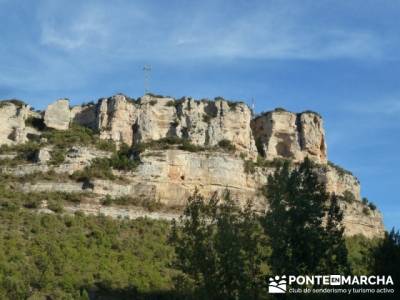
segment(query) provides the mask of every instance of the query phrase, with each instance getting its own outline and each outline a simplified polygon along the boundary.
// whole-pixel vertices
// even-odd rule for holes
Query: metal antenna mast
[[[253,117],[255,114],[255,101],[253,97],[252,98],[252,102],[251,106]]]
[[[146,95],[149,92],[150,82],[151,66],[149,65],[144,65],[143,69],[144,75],[144,91]]]

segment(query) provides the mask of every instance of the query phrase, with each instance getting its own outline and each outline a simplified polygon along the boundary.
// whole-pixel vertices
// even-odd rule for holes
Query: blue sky
[[[143,94],[143,64],[151,64],[152,68],[150,88],[152,92],[176,97],[191,96],[198,98],[221,96],[250,102],[254,97],[257,112],[282,107],[295,111],[310,109],[320,112],[324,116],[327,138],[329,159],[353,172],[362,181],[362,195],[374,201],[383,212],[386,228],[400,227],[400,200],[398,196],[400,177],[400,116],[400,34],[400,1],[339,1],[222,1],[214,0],[192,1],[39,1],[0,0],[0,98],[20,98],[40,109],[58,98],[67,97],[75,104],[122,92],[136,98]]]

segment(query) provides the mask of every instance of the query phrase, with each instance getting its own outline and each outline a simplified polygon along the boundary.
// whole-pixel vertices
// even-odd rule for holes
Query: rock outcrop
[[[271,112],[265,113],[252,121],[252,127],[259,152],[267,159],[282,158],[292,159],[296,161],[300,161],[307,157],[319,163],[326,163],[327,159],[325,137],[322,118],[315,113],[307,112],[297,114],[285,111],[276,110]]]
[[[44,113],[44,124],[49,128],[60,130],[68,130],[71,119],[71,114],[69,105],[69,101],[66,99],[59,99],[55,103],[48,105],[48,106]]]
[[[136,100],[119,94],[108,98],[104,98],[95,103],[70,108],[68,100],[59,100],[48,106],[44,113],[32,112],[28,106],[10,102],[0,102],[0,144],[12,145],[25,142],[34,135],[34,141],[40,141],[42,148],[37,151],[32,163],[2,167],[1,173],[16,176],[26,176],[43,173],[64,174],[57,182],[46,179],[40,180],[40,176],[33,182],[22,183],[20,187],[23,192],[58,191],[69,193],[84,192],[93,195],[93,202],[68,207],[70,211],[80,209],[88,213],[102,212],[114,216],[119,213],[125,216],[138,216],[138,209],[133,207],[123,208],[102,207],[100,200],[103,196],[120,197],[125,196],[138,198],[142,201],[157,201],[170,209],[182,207],[196,188],[204,195],[229,190],[233,198],[245,203],[249,199],[253,201],[257,210],[262,211],[268,209],[265,199],[260,190],[267,182],[267,176],[275,171],[273,164],[259,165],[256,159],[259,155],[265,162],[287,158],[297,163],[308,157],[316,163],[321,181],[326,183],[327,191],[343,197],[344,221],[347,235],[362,234],[368,237],[381,236],[384,231],[381,214],[361,202],[360,183],[352,174],[327,161],[327,150],[322,118],[315,112],[292,113],[279,109],[254,118],[251,110],[245,103],[233,102],[218,98],[213,101],[188,98],[176,99],[169,97],[146,95]],[[69,145],[67,149],[63,149],[65,157],[62,163],[55,165],[52,156],[57,147],[49,145],[48,141],[40,137],[41,132],[28,121],[33,118],[37,124],[44,123],[46,127],[66,131],[72,122],[90,128],[102,139],[114,141],[117,145],[126,144],[134,146],[148,142],[169,138],[189,143],[195,150],[190,152],[178,147],[155,149],[146,149],[139,154],[132,154],[131,158],[141,161],[135,171],[112,171],[117,180],[98,178],[89,181],[84,175],[78,183],[67,176],[89,167],[96,158],[105,159],[113,154],[95,146]],[[0,160],[12,160],[16,153],[2,153]],[[233,147],[236,151],[226,151],[219,145],[222,141]],[[246,166],[246,162],[254,165],[250,173]],[[163,214],[171,216],[168,211]]]
[[[72,119],[75,123],[90,127],[100,132],[101,139],[110,139],[118,143],[132,145],[168,137],[175,137],[189,140],[194,145],[211,147],[216,145],[222,140],[230,140],[240,153],[245,153],[254,158],[258,155],[250,125],[252,114],[248,106],[243,103],[235,103],[224,100],[211,101],[207,100],[198,101],[191,98],[183,98],[178,100],[168,97],[146,95],[141,98],[134,100],[121,94],[108,98],[100,99],[97,105],[72,107]]]
[[[28,140],[27,135],[31,132],[35,132],[35,130],[26,126],[26,119],[34,112],[31,112],[30,107],[18,100],[5,100],[0,102],[0,145],[6,144],[7,145],[19,144],[24,143]]]

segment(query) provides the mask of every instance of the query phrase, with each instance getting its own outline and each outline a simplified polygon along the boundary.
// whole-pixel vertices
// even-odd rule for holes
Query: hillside
[[[267,178],[283,160],[291,160],[295,164],[307,157],[313,160],[322,180],[327,184],[328,191],[341,196],[341,205],[344,211],[345,234],[349,236],[360,234],[370,238],[384,235],[384,229],[381,215],[377,208],[361,198],[359,181],[349,172],[328,161],[323,121],[320,115],[310,111],[294,113],[279,109],[254,116],[246,104],[217,98],[213,101],[188,98],[176,99],[148,94],[136,100],[121,94],[90,103],[70,108],[68,99],[61,99],[50,105],[43,111],[33,111],[29,106],[19,100],[5,100],[0,103],[0,124],[1,206],[16,206],[48,213],[81,211],[86,214],[103,214],[117,218],[122,217],[135,218],[143,216],[159,219],[172,219],[178,215],[190,194],[197,188],[204,196],[229,189],[233,197],[243,203],[248,199],[253,199],[257,210],[268,209],[261,189],[265,186]]]

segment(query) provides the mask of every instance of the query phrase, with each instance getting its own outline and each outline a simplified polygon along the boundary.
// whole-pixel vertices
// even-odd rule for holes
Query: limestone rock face
[[[222,140],[229,140],[236,147],[238,151],[250,154],[256,156],[257,151],[255,145],[252,132],[250,125],[252,115],[251,111],[247,105],[243,103],[231,103],[225,100],[207,101],[195,101],[189,98],[186,98],[178,104],[177,111],[179,123],[176,129],[178,136],[189,139],[193,144],[204,146],[215,146]]]
[[[45,111],[44,116],[44,122],[47,127],[59,130],[68,130],[71,119],[71,114],[69,106],[69,101],[65,99],[61,99],[49,105]]]
[[[360,188],[360,184],[357,178],[350,174],[343,174],[339,172],[333,167],[329,165],[325,167],[325,171],[321,173],[321,180],[326,183],[327,191],[331,193],[334,193],[338,195],[343,195],[347,192],[353,194],[356,200],[361,201]]]
[[[45,147],[38,150],[35,155],[35,162],[39,163],[40,164],[44,164],[48,162],[51,158],[51,150],[49,147]]]
[[[326,152],[325,135],[323,127],[322,118],[314,113],[305,113],[297,114],[285,111],[273,111],[256,118],[252,122],[252,126],[254,135],[259,152],[268,160],[272,160],[276,158],[283,158],[292,159],[296,161],[300,161],[307,157],[319,163],[326,163]]]
[[[100,137],[103,139],[110,139],[118,143],[125,143],[129,145],[133,145],[133,129],[137,116],[137,107],[123,95],[117,95],[112,97],[100,100],[97,106],[96,118],[97,128],[100,132]]]
[[[29,107],[23,104],[15,104],[11,102],[3,101],[0,104],[0,145],[5,144],[9,145],[23,143],[27,141],[27,130],[25,122],[29,114]]]
[[[173,98],[165,97],[157,97],[146,95],[140,99],[140,105],[137,112],[135,123],[133,129],[135,138],[134,143],[146,142],[152,140],[158,140],[167,137],[176,137],[177,135],[175,128],[178,122],[175,106],[167,105],[175,100]]]
[[[97,127],[97,122],[96,124],[97,116],[97,106],[94,104],[90,105],[88,105],[76,106],[71,109],[71,120],[76,123],[89,128],[96,129]]]
[[[327,161],[326,145],[325,138],[325,134],[323,126],[323,122],[322,118],[318,115],[314,113],[301,113],[300,116],[300,143],[302,151],[305,153],[304,155],[319,162],[324,163]]]
[[[252,116],[251,111],[245,103],[231,103],[225,100],[209,101],[196,101],[190,98],[178,100],[168,97],[161,97],[149,95],[145,95],[136,102],[123,95],[119,94],[108,98],[101,99],[96,106],[76,107],[72,108],[72,118],[74,122],[98,130],[102,139],[110,139],[118,143],[124,143],[131,145],[169,137],[176,137],[189,140],[193,144],[201,146],[215,146],[222,140],[229,140],[235,145],[238,151],[243,152],[255,157],[257,153],[250,124]]]

